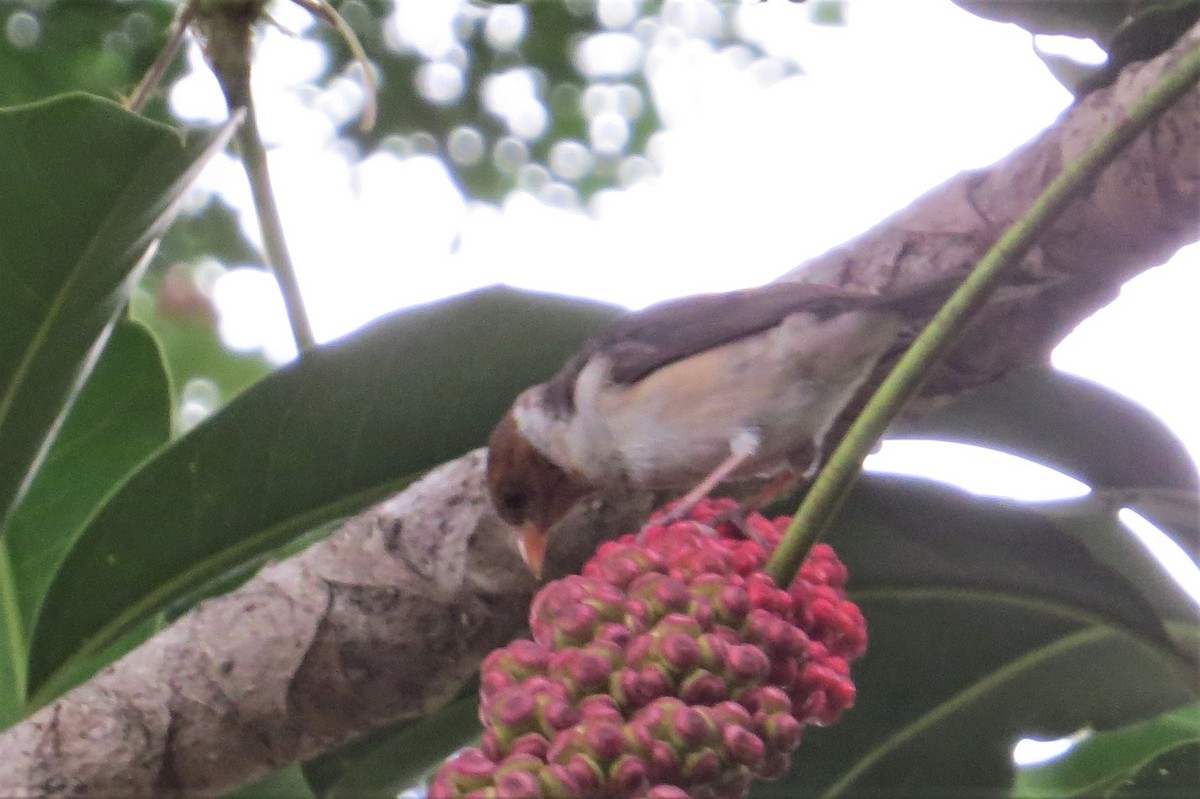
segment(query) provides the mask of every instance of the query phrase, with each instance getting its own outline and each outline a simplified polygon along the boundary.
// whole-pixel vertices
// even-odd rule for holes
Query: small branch
[[[866,405],[815,480],[767,567],[777,584],[789,583],[813,544],[823,536],[857,479],[863,460],[907,402],[917,394],[932,366],[947,352],[999,285],[1001,277],[1028,254],[1040,236],[1081,192],[1148,126],[1200,81],[1200,45],[1193,45],[1170,71],[1130,106],[1125,117],[1103,134],[1074,162],[1064,168],[1020,219],[1003,234],[903,356]]]
[[[192,3],[185,3],[180,8],[169,29],[167,41],[157,55],[155,60],[124,105],[127,110],[140,114],[158,85],[181,45],[187,28],[194,15]]]
[[[259,132],[251,91],[251,28],[262,12],[261,5],[243,7],[215,4],[196,16],[195,25],[202,35],[205,57],[218,80],[231,114],[244,108],[245,119],[238,133],[238,144],[251,189],[263,239],[265,260],[278,280],[297,348],[302,353],[313,348],[316,342],[303,301],[293,263],[288,250],[269,174],[266,152]]]
[[[352,28],[327,0],[293,0],[293,2],[327,23],[340,35],[351,51],[351,53],[362,69],[366,95],[364,111],[359,124],[360,131],[369,131],[374,127],[377,116],[377,99],[378,89],[374,72],[366,53]]]
[[[287,247],[277,206],[269,175],[266,152],[260,137],[252,101],[247,91],[245,106],[246,118],[238,133],[238,143],[251,188],[262,234],[267,262],[278,280],[297,348],[302,353],[313,348],[316,342],[304,304],[297,276]]]

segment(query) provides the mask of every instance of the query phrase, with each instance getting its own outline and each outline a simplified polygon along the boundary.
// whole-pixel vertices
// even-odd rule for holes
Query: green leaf
[[[116,328],[22,504],[15,510],[5,531],[19,588],[19,603],[24,624],[32,622],[42,596],[60,562],[88,517],[120,480],[168,440],[170,432],[170,398],[160,353],[148,331],[139,324],[123,321]]]
[[[1143,785],[1139,791],[1130,791],[1128,795],[1167,797],[1187,797],[1196,795],[1196,747],[1200,742],[1200,705],[1193,705],[1150,720],[1111,731],[1093,734],[1079,743],[1067,754],[1051,762],[1021,770],[1014,785],[1014,795],[1030,799],[1066,799],[1070,797],[1103,795],[1149,771],[1161,762],[1162,756],[1173,751],[1185,756],[1179,767],[1163,771],[1155,769],[1154,777],[1170,779],[1167,784],[1159,783],[1150,791]],[[1115,795],[1127,795],[1118,790]],[[1191,765],[1190,771],[1182,770]]]
[[[1057,737],[1084,727],[1112,729],[1194,702],[1199,698],[1195,668],[1165,636],[1152,608],[1133,585],[1039,515],[1018,503],[972,497],[956,490],[907,479],[871,477],[853,494],[830,540],[850,569],[850,594],[867,616],[871,648],[853,670],[859,701],[836,726],[808,731],[789,775],[783,782],[755,785],[753,797],[998,795],[1007,791],[1013,778],[1010,748],[1021,736]],[[1194,607],[1187,622],[1194,632],[1200,624]]]
[[[210,154],[224,146],[232,126],[221,135],[180,137],[179,133],[126,112],[114,103],[83,96],[72,96],[26,107],[0,110],[0,271],[0,453],[0,524],[8,516],[47,450],[63,416],[98,355],[152,241],[173,215],[175,201]]]
[[[91,521],[56,576],[34,630],[29,681],[43,700],[68,687],[53,676],[73,659],[103,647],[121,631],[223,573],[329,519],[349,514],[396,490],[432,466],[481,445],[516,393],[552,373],[586,336],[615,315],[612,307],[496,288],[396,314],[267,377],[142,467]]]
[[[478,717],[477,684],[472,684],[469,695],[454,701],[420,720],[403,722],[373,733],[340,749],[305,764],[304,772],[322,799],[394,799],[398,793],[415,785],[450,756],[479,736],[482,730]]]
[[[224,799],[316,799],[316,795],[309,786],[299,765],[293,764],[236,791],[225,795]]]
[[[0,672],[0,730],[5,729],[23,716],[22,710],[26,683],[24,629],[20,622],[16,596],[15,578],[10,566],[9,548],[6,541],[0,539],[0,599],[3,603],[0,619]]]
[[[902,428],[899,437],[940,439],[970,443],[1014,454],[1049,466],[1081,480],[1096,489],[1180,489],[1192,491],[1200,487],[1195,465],[1178,439],[1155,415],[1115,392],[1085,380],[1048,369],[1023,369],[966,397],[940,412]]]
[[[21,505],[16,508],[3,532],[10,571],[3,615],[11,627],[5,639],[5,664],[16,664],[0,685],[13,688],[22,703],[27,643],[24,631],[30,627],[52,577],[86,519],[123,478],[170,437],[170,409],[166,378],[158,350],[149,333],[137,323],[120,322],[79,396]]]

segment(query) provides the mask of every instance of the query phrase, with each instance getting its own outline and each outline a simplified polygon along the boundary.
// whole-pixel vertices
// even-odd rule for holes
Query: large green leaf
[[[350,513],[400,487],[428,468],[484,443],[490,428],[520,389],[545,377],[592,332],[616,313],[611,307],[496,288],[396,314],[267,377],[144,466],[92,520],[61,567],[34,628],[29,684],[38,688],[73,659],[103,647],[127,627],[244,562],[327,520]],[[38,693],[42,700],[67,686],[55,681]]]
[[[1098,489],[1182,489],[1193,492],[1200,487],[1194,463],[1175,435],[1153,414],[1123,396],[1084,379],[1046,369],[1023,369],[962,399],[941,412],[906,426],[899,432],[900,437],[947,439],[993,448],[1051,466]]]
[[[1164,634],[1153,607],[1132,584],[1038,514],[1017,503],[971,497],[953,489],[921,485],[913,480],[871,478],[854,494],[831,540],[851,571],[851,594],[869,620],[870,650],[853,670],[859,693],[858,705],[832,728],[810,731],[796,756],[791,774],[782,782],[755,786],[754,797],[1001,795],[1013,780],[1010,746],[1023,735],[1058,736],[1086,726],[1108,730],[1190,703],[1199,696],[1194,665]],[[1200,624],[1194,607],[1186,623],[1194,635]]]
[[[1200,705],[1193,705],[1150,720],[1111,731],[1094,734],[1074,747],[1068,754],[1049,763],[1021,770],[1014,786],[1014,795],[1031,799],[1068,799],[1079,796],[1108,795],[1111,790],[1119,797],[1127,794],[1115,790],[1122,784],[1133,781],[1169,752],[1180,751],[1187,757],[1178,769],[1155,768],[1159,782],[1151,792],[1145,789],[1128,795],[1167,797],[1194,797],[1196,793],[1197,746],[1200,742]]]
[[[0,683],[22,702],[27,651],[26,634],[52,577],[86,519],[125,475],[169,439],[170,408],[166,377],[158,350],[148,331],[133,322],[119,323],[21,504],[15,510],[2,533],[10,569],[3,614],[10,628],[4,640],[4,666],[12,665],[11,674],[0,677]]]
[[[221,135],[180,136],[178,132],[127,113],[114,103],[79,95],[0,112],[0,257],[0,453],[0,524],[6,518],[46,451],[64,414],[101,349],[151,243],[172,216],[175,202],[209,154],[224,146],[232,126]]]
[[[30,624],[54,572],[87,518],[126,474],[167,441],[170,433],[170,402],[167,380],[158,348],[147,330],[135,322],[119,323],[24,499],[12,516],[5,532],[19,589],[18,597],[23,624]]]

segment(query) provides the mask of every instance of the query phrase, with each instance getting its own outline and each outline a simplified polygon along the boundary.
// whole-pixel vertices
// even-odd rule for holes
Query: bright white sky
[[[683,36],[660,34],[647,60],[665,130],[651,148],[657,175],[598,197],[589,213],[545,204],[532,193],[515,193],[499,208],[466,201],[437,159],[377,154],[357,164],[334,139],[335,122],[349,118],[361,104],[361,91],[348,79],[318,93],[304,84],[325,68],[321,48],[271,29],[262,35],[255,75],[261,125],[272,151],[271,167],[288,238],[317,334],[322,341],[346,334],[386,311],[495,283],[597,298],[637,308],[668,297],[761,284],[860,233],[950,176],[997,160],[1053,122],[1071,100],[1035,55],[1027,32],[974,17],[945,0],[850,0],[846,28],[812,25],[806,5],[773,0],[742,5],[737,20],[748,38],[779,59],[800,64],[805,74],[780,80],[770,63],[754,65]],[[1079,327],[1054,353],[1055,366],[1113,387],[1158,413],[1200,458],[1200,313],[1200,247],[1194,246],[1126,285],[1119,299]],[[965,474],[970,489],[1034,500],[1077,495],[1080,485],[942,448],[914,455],[911,445],[897,445],[874,457],[873,466],[946,477]],[[291,356],[291,341],[275,284],[257,270],[237,269],[220,276],[215,287],[225,338],[237,348],[262,348],[277,360]],[[448,22],[457,0],[397,0],[403,38],[427,54],[453,56]],[[215,121],[226,114],[219,92],[207,71],[199,67],[170,94],[177,113],[197,121]],[[249,192],[238,164],[228,157],[212,165],[202,182],[236,207],[250,209]],[[681,26],[697,30],[705,24],[705,0],[673,0]],[[304,30],[313,22],[292,4],[277,3],[272,15],[287,29]]]

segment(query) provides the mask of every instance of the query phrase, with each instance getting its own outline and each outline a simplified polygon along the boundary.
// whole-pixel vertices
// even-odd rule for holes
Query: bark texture
[[[517,559],[508,535],[486,501],[478,451],[441,467],[403,493],[348,522],[337,534],[294,558],[269,566],[237,592],[205,602],[134,652],[0,737],[0,796],[195,796],[220,794],[288,763],[314,755],[382,723],[423,714],[453,697],[486,652],[520,632],[534,586]],[[1044,236],[926,388],[926,395],[952,396],[994,380],[1017,367],[1042,361],[1067,331],[1114,296],[1123,282],[1200,237],[1200,91],[1192,91],[1131,146]],[[992,168],[959,175],[865,235],[793,271],[786,278],[887,291],[932,277],[966,273],[1057,173],[1169,68],[1184,49],[1200,45],[1199,27],[1159,59],[1126,68],[1115,85],[1090,95],[1043,134]],[[652,498],[641,495],[593,501],[565,522],[576,529],[600,521],[590,537],[559,536],[577,542],[575,553],[551,550],[551,572],[579,562],[596,538],[625,527],[645,513]]]

